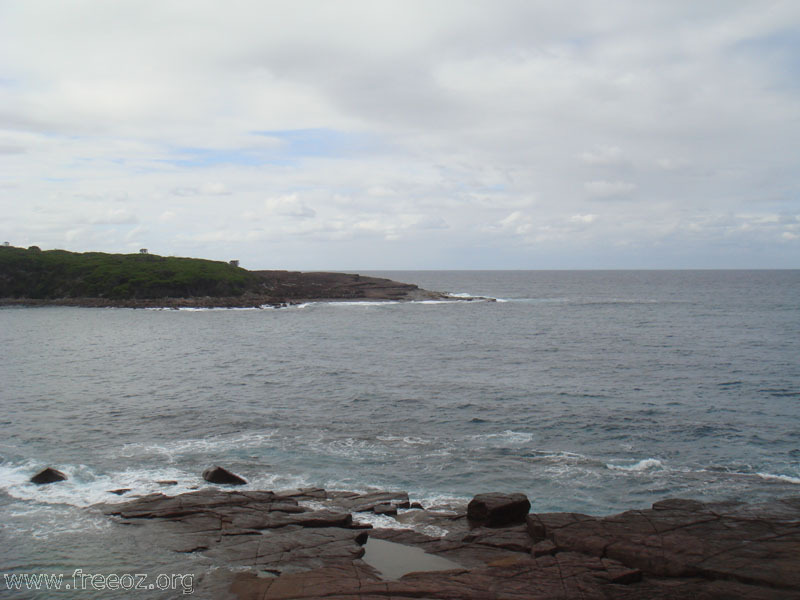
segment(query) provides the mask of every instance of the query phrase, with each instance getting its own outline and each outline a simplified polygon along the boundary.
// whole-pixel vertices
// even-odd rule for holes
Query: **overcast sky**
[[[461,0],[340,1],[2,0],[0,12],[0,242],[81,251],[132,252],[146,246],[153,253],[240,261],[247,268],[329,269],[770,268],[800,267],[800,2],[716,0],[613,1]]]

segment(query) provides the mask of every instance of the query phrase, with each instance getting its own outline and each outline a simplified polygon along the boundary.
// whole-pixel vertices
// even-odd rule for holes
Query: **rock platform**
[[[466,512],[413,508],[405,492],[336,492],[316,488],[279,492],[206,489],[176,496],[153,494],[121,504],[100,505],[101,510],[123,526],[147,528],[147,543],[179,553],[199,553],[214,565],[213,574],[199,576],[195,597],[231,598],[241,600],[336,600],[439,599],[443,600],[618,599],[721,599],[778,600],[800,599],[800,497],[777,500],[766,504],[726,503],[706,504],[690,500],[672,499],[655,503],[651,508],[602,517],[571,513],[534,513],[498,527],[467,518]],[[457,563],[457,570],[412,572],[396,579],[383,579],[378,569],[364,560],[365,545],[371,537],[418,548]],[[373,528],[360,522],[360,516],[368,513],[392,520],[392,528]],[[502,496],[492,495],[492,511],[502,502]],[[509,495],[509,506],[519,506],[519,496]]]

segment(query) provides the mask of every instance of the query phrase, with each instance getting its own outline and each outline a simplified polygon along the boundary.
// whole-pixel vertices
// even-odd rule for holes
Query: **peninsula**
[[[65,306],[145,308],[149,307],[194,308],[279,306],[309,301],[332,300],[440,300],[448,298],[446,294],[424,290],[415,285],[356,274],[270,270],[252,271],[239,267],[235,260],[229,263],[195,258],[165,257],[141,251],[135,254],[75,253],[63,250],[42,250],[34,246],[27,249],[4,245],[0,249],[0,305],[60,305]]]

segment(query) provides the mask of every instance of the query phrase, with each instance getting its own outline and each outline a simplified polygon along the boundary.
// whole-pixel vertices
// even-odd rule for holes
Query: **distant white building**
[[[238,267],[239,265],[239,260],[231,260],[230,259],[229,264],[235,267]]]
[[[8,247],[10,246],[10,242],[6,241],[2,243],[4,247]]]

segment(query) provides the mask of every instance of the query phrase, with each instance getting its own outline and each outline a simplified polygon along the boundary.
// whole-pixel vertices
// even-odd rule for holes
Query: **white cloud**
[[[268,214],[305,219],[312,218],[316,215],[315,211],[307,206],[298,198],[297,194],[290,194],[266,199],[264,205]]]
[[[570,216],[568,220],[573,223],[590,224],[594,222],[598,219],[598,215],[594,214],[578,214]]]
[[[123,225],[135,224],[139,222],[139,219],[132,212],[125,208],[110,208],[102,211],[102,214],[90,218],[89,222],[95,225],[112,225],[116,224]]]

